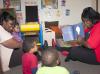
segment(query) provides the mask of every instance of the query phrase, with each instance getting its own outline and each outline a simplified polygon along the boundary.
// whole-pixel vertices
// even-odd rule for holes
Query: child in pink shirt
[[[36,50],[37,52],[37,47],[35,42],[31,39],[30,38],[26,38],[24,42],[23,40],[23,47],[24,45],[23,50],[25,52],[22,57],[22,62],[23,74],[35,74],[37,70],[38,64],[38,62],[37,57],[33,54]]]

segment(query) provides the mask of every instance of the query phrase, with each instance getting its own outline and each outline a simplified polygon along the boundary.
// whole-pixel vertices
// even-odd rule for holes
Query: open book
[[[62,29],[62,33],[63,39],[64,41],[68,41],[77,40],[78,35],[79,35],[83,37],[84,37],[84,31],[82,23],[78,23],[78,24],[71,25],[67,25],[63,27],[62,27],[61,31]]]

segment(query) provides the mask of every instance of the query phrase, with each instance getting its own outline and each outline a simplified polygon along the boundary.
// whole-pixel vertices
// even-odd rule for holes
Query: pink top
[[[22,62],[23,74],[32,74],[32,68],[37,68],[38,64],[37,58],[34,54],[30,53],[24,53],[22,57]]]

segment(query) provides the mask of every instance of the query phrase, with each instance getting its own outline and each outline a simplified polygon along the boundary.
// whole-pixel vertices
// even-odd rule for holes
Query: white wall
[[[73,24],[77,23],[81,21],[81,17],[80,19],[83,8],[90,6],[92,6],[91,2],[93,1],[89,0],[66,0],[66,6],[65,7],[61,6],[61,0],[58,0],[58,4],[59,2],[58,6],[59,4],[58,9],[45,9],[47,8],[41,9],[40,6],[41,8],[40,4],[42,3],[39,3],[39,15],[40,21],[59,21],[59,25],[62,25]],[[68,16],[64,15],[66,14],[66,9],[69,9],[70,11],[70,15]],[[58,17],[57,14],[59,14],[59,15]],[[59,10],[59,13],[58,12]]]
[[[92,4],[91,2],[93,8],[96,10],[96,1],[98,0],[91,0]]]
[[[59,21],[59,25],[62,25],[73,24],[77,23],[81,21],[81,16],[82,10],[86,7],[91,6],[95,8],[95,4],[93,4],[93,0],[66,0],[66,6],[64,7],[65,6],[61,6],[61,0],[58,0],[58,9],[43,8],[41,10],[41,0],[21,0],[21,7],[22,11],[23,15],[22,13],[23,17],[23,23],[25,23],[25,5],[27,6],[28,5],[38,5],[39,14],[39,18],[40,22],[43,21],[41,22],[48,21]],[[66,9],[69,9],[70,11],[70,15],[68,16],[66,16]],[[27,3],[28,3],[30,4],[25,4]],[[33,4],[32,3],[33,1]]]
[[[59,8],[57,9],[47,8],[42,8],[41,10],[41,0],[38,1],[39,9],[39,15],[40,21],[58,21],[59,19],[59,18],[56,13],[58,13],[56,12],[60,9]]]
[[[23,20],[21,21],[21,23],[25,23],[25,18],[27,17],[25,16],[25,6],[29,6],[29,5],[38,5],[39,8],[38,9],[39,9],[39,19],[41,21],[44,22],[44,21],[59,21],[59,25],[67,25],[67,24],[74,24],[77,23],[81,21],[81,18],[80,17],[81,17],[81,13],[82,13],[83,8],[87,7],[87,6],[92,6],[95,9],[96,6],[95,6],[95,2],[96,0],[65,0],[66,1],[66,6],[64,7],[64,6],[61,6],[61,2],[62,0],[58,0],[58,9],[48,9],[48,8],[41,9],[41,0],[21,0],[21,9],[22,11],[21,12],[22,12],[22,17],[23,17]],[[69,9],[70,10],[70,15],[69,16],[66,16],[66,9]],[[0,0],[0,8],[3,7],[3,0]],[[99,2],[100,3],[100,0],[98,0]],[[99,7],[100,7],[100,4],[99,4]],[[100,11],[100,8],[99,8],[99,11]]]
[[[100,14],[100,0],[98,0],[98,10]]]
[[[0,8],[3,8],[3,0],[0,0]]]

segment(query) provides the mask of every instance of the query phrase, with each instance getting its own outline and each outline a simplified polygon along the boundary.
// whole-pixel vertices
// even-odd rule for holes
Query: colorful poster
[[[58,0],[41,0],[41,8],[52,8],[57,9],[58,7]]]

